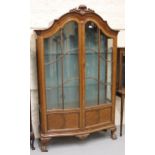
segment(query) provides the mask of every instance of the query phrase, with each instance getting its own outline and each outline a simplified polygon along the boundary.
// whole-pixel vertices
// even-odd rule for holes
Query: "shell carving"
[[[84,5],[81,5],[77,8],[73,8],[75,9],[70,10],[70,12],[75,12],[80,14],[83,15],[87,13],[94,13],[94,10],[92,10],[88,8]]]

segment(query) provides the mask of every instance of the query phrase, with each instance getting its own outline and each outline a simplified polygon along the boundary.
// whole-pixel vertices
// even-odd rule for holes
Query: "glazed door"
[[[113,40],[105,35],[102,31],[94,22],[90,21],[87,21],[85,25],[85,78],[85,107],[86,111],[85,126],[89,126],[111,121],[111,107],[105,109],[104,106],[106,105],[110,105],[112,102],[112,54]]]
[[[47,125],[47,130],[52,130],[53,133],[55,129],[60,129],[60,132],[66,129],[70,130],[79,128],[80,110],[80,82],[79,74],[80,76],[79,55],[79,31],[78,22],[70,21],[61,28],[60,28],[58,32],[54,33],[51,37],[44,39],[44,50],[45,72],[46,97]]]

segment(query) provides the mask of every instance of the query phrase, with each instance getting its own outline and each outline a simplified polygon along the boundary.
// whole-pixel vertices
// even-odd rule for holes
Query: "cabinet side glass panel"
[[[100,43],[101,41],[100,46],[100,104],[109,103],[111,103],[111,96],[112,80],[112,55],[113,39],[106,37],[102,32],[101,30],[100,37]]]

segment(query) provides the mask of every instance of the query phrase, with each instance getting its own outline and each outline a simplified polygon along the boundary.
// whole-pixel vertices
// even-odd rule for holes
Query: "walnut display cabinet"
[[[110,129],[112,139],[116,139],[115,130],[116,132],[115,121],[115,106],[116,72],[117,48],[117,37],[118,31],[112,30],[104,20],[92,10],[83,5],[82,5],[77,8],[71,10],[62,16],[57,20],[47,29],[43,30],[36,30],[37,36],[37,54],[38,76],[39,95],[40,113],[40,145],[42,151],[47,151],[46,146],[51,138],[61,136],[75,136],[82,139],[86,137],[91,133]]]

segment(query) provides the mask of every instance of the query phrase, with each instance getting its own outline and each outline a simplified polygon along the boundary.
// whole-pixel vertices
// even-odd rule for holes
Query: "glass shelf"
[[[74,48],[76,49],[70,49],[66,50],[65,49],[63,53],[59,51],[57,53],[56,51],[52,52],[54,51],[46,53],[46,55],[53,55],[51,54],[55,55],[59,55],[62,54],[60,55],[65,54],[79,54],[77,53],[78,49],[79,48]],[[76,52],[71,52],[74,51]]]

